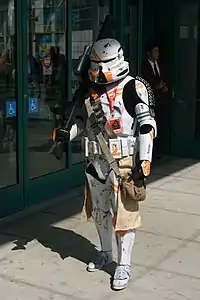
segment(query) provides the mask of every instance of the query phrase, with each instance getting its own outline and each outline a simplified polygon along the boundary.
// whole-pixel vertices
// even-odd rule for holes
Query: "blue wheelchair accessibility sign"
[[[15,100],[11,100],[11,101],[6,102],[6,117],[8,118],[12,117],[16,117],[16,102]]]
[[[37,114],[38,112],[38,99],[36,98],[29,98],[29,114]]]

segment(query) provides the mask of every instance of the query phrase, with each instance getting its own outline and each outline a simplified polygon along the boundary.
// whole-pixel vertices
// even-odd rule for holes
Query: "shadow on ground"
[[[13,222],[0,228],[0,245],[10,242],[13,242],[13,246],[11,250],[14,251],[22,250],[26,251],[28,244],[34,240],[36,240],[43,246],[58,254],[63,260],[69,257],[74,258],[88,265],[88,263],[91,257],[95,257],[98,253],[96,246],[83,236],[75,232],[74,230],[57,227],[52,224],[54,224],[70,218],[80,212],[83,206],[83,188],[79,188],[79,193],[65,201],[58,204],[58,210],[54,209],[53,207],[30,216],[28,216]],[[114,262],[108,266],[103,270],[112,276],[115,269],[116,263]],[[73,217],[70,221],[74,222],[77,226],[81,224],[80,218]]]
[[[181,176],[179,173],[177,176],[177,172],[178,173],[187,169],[187,168],[191,168],[195,166],[199,161],[194,159],[186,158],[179,158],[175,157],[163,156],[162,158],[158,159],[155,160],[152,165],[152,170],[151,175],[148,179],[148,183],[151,183],[160,179],[164,178],[168,176],[175,176],[173,177]]]
[[[60,201],[55,205],[33,215],[25,217],[6,225],[0,227],[0,245],[10,242],[14,243],[12,250],[15,251],[23,249],[25,252],[27,244],[34,240],[36,240],[45,247],[51,249],[51,251],[58,253],[63,260],[68,257],[72,257],[87,264],[92,255],[96,255],[97,251],[95,245],[91,243],[88,239],[76,233],[69,224],[69,229],[57,227],[52,225],[77,215],[81,211],[83,204],[83,186],[76,189],[76,194],[67,195],[60,203]],[[197,161],[189,159],[181,159],[171,158],[167,157],[154,162],[152,170],[153,176],[148,182],[151,182],[172,174],[190,166],[195,165]],[[72,221],[80,225],[80,220],[77,216],[71,219]],[[115,265],[113,265],[105,271],[111,274],[113,272]]]

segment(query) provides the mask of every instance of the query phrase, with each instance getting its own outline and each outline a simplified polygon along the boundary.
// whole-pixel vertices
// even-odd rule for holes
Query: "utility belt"
[[[107,145],[110,150],[111,155],[116,159],[120,159],[124,157],[131,156],[136,152],[136,138],[131,136],[127,137],[124,137],[109,139]],[[87,157],[92,154],[93,155],[103,155],[102,149],[101,148],[98,142],[94,141],[90,141],[86,136],[85,139],[84,144],[85,152],[85,156]]]

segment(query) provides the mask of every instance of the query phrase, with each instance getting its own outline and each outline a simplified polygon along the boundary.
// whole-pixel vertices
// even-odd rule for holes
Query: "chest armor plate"
[[[107,89],[105,93],[100,96],[100,102],[102,109],[102,110],[107,121],[111,120],[120,120],[121,124],[121,128],[120,132],[116,132],[117,136],[122,137],[124,137],[132,135],[132,126],[134,121],[133,119],[128,113],[124,105],[123,98],[122,98],[124,86],[131,80],[134,78],[130,76],[127,76],[126,78],[119,83],[117,87],[116,88],[116,84],[111,85],[113,86],[106,87]],[[94,140],[94,136],[89,122],[87,122],[87,126],[86,127],[88,134],[87,134],[90,140]],[[110,106],[109,99],[113,100],[113,113],[111,110]]]

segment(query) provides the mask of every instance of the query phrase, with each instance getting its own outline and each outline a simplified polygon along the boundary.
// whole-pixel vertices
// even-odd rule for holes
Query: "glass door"
[[[24,75],[25,73],[24,91],[27,96],[26,103],[27,107],[25,119],[26,124],[25,128],[26,134],[26,167],[27,203],[28,206],[52,197],[60,195],[63,191],[67,191],[66,175],[68,166],[67,153],[61,161],[56,160],[54,156],[48,153],[52,145],[52,133],[53,129],[56,125],[56,110],[66,109],[67,103],[67,71],[66,67],[67,53],[66,5],[67,0],[44,0],[40,1],[34,0],[24,0],[24,17],[26,18],[27,26],[24,30]]]
[[[56,160],[54,156],[48,153],[52,145],[52,131],[57,123],[57,111],[66,110],[70,111],[71,107],[72,81],[71,69],[72,69],[71,59],[72,35],[71,29],[72,16],[71,18],[72,6],[71,1],[63,0],[23,0],[24,4],[24,17],[28,25],[24,29],[23,37],[24,43],[24,56],[23,60],[24,66],[24,92],[27,96],[26,103],[27,108],[25,117],[26,145],[26,163],[25,167],[27,192],[27,206],[35,204],[50,198],[55,197],[67,192],[71,187],[79,183],[79,179],[83,181],[83,177],[77,176],[80,169],[71,163],[72,154],[66,153],[61,161]],[[76,182],[73,178],[77,178]]]
[[[174,73],[176,74],[174,92],[173,117],[172,144],[172,153],[176,155],[180,155],[200,158],[200,128],[199,124],[200,112],[200,96],[199,89],[200,83],[199,78],[200,40],[200,5],[199,1],[182,1],[180,0],[174,13],[175,23],[175,38],[174,61]]]
[[[23,180],[23,144],[22,117],[23,111],[22,98],[22,85],[21,76],[22,72],[21,65],[22,53],[18,50],[21,43],[21,26],[20,22],[21,16],[20,10],[17,9],[18,2],[13,0],[2,0],[0,3],[0,217],[2,217],[19,210],[24,207]]]
[[[66,0],[46,0],[42,1],[32,0],[27,0],[28,18],[27,59],[28,111],[28,129],[27,133],[28,138],[27,142],[28,146],[28,164],[29,178],[31,179],[56,172],[66,168],[66,161],[65,156],[62,161],[57,161],[53,156],[48,154],[48,152],[52,145],[52,131],[56,123],[56,116],[54,112],[57,107],[65,108],[67,97],[66,80],[66,40],[65,17],[66,8],[65,7]]]

